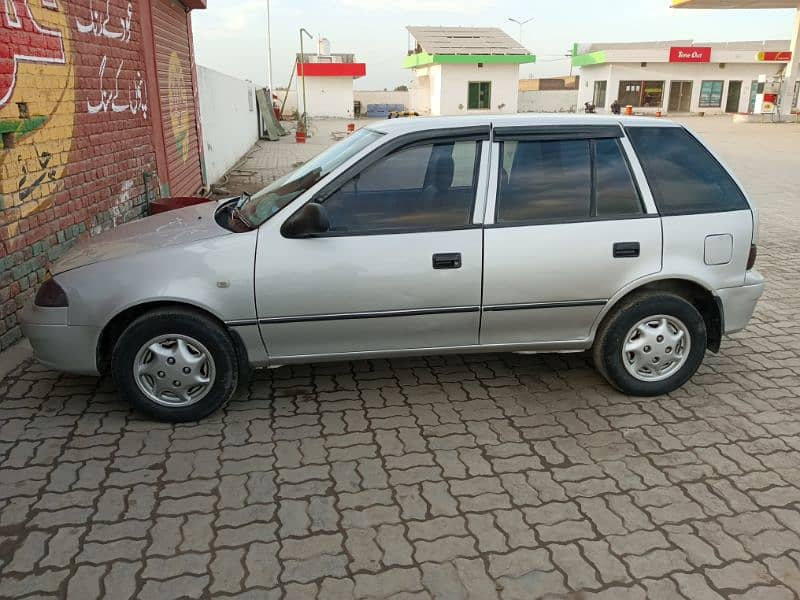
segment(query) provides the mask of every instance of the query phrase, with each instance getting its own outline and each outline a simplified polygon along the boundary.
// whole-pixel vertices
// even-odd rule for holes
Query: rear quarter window
[[[720,212],[748,209],[748,204],[741,190],[728,173],[703,145],[687,131],[680,127],[627,127],[626,132],[635,150],[646,176],[660,215],[677,215]]]

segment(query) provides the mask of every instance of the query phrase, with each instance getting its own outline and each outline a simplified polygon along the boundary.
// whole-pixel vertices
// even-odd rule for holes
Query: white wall
[[[289,89],[287,95],[287,90],[277,90],[273,93],[278,97],[277,102],[279,107],[281,106],[286,96],[286,102],[282,113],[290,116],[298,110],[297,91],[296,89]]]
[[[636,63],[614,63],[582,67],[578,101],[578,106],[582,107],[585,101],[592,102],[595,81],[608,80],[605,108],[597,107],[598,112],[610,112],[609,107],[619,94],[619,82],[629,80],[646,80],[665,81],[665,91],[661,110],[666,114],[669,103],[669,90],[671,81],[693,81],[690,109],[691,112],[703,111],[707,114],[719,114],[725,112],[729,86],[728,81],[743,81],[739,104],[738,112],[747,112],[748,108],[752,82],[758,79],[759,74],[774,75],[782,66],[776,63],[727,63],[723,69],[716,63],[649,63],[645,68]],[[699,107],[701,84],[705,80],[725,80],[721,107]],[[637,112],[653,113],[659,108],[635,108]]]
[[[357,101],[361,101],[362,109],[362,114],[366,114],[367,104],[402,104],[408,108],[413,104],[410,98],[410,92],[396,91],[368,90],[355,90],[353,93],[353,99]],[[284,111],[285,115],[290,115],[298,110],[298,96],[296,88],[289,90]],[[278,96],[278,105],[280,106],[283,101],[286,90],[277,90],[274,94]],[[312,104],[313,99],[309,97],[309,107],[313,112],[314,108]]]
[[[506,113],[516,113],[518,108],[519,82],[519,66],[515,64],[486,65],[479,68],[477,64],[452,65],[441,65],[441,96],[440,115],[455,115],[489,113],[497,114]],[[491,81],[491,107],[487,110],[467,110],[468,94],[468,83],[475,81]]]
[[[537,90],[535,91],[519,91],[519,97],[518,110],[520,113],[527,112],[544,113],[565,112],[575,112],[578,99],[578,90]]]
[[[800,81],[800,2],[798,2],[797,10],[794,21],[793,36],[790,47],[792,55],[790,63],[786,65],[785,77],[781,93],[784,97],[789,96],[789,101],[783,103],[784,106],[791,104]],[[798,91],[797,100],[793,109],[800,113],[800,91]]]
[[[305,80],[305,92],[308,105],[308,116],[314,118],[352,118],[354,97],[352,77],[317,77],[307,76]],[[298,97],[301,115],[303,110],[302,76],[298,81]]]
[[[412,82],[409,93],[409,110],[413,110],[428,116],[431,112],[431,102],[430,79],[427,69],[417,69],[415,73],[416,77]]]
[[[442,111],[443,99],[442,101],[443,87],[443,82],[442,65],[432,65],[429,69],[429,78],[430,100],[429,104],[430,108],[430,114],[436,115],[449,114]]]
[[[255,96],[255,85],[251,82],[238,79],[200,65],[197,68],[200,115],[204,147],[204,158],[207,183],[214,183],[236,164],[258,139],[258,121]]]
[[[361,102],[362,108],[362,113],[366,113],[366,108],[368,104],[401,104],[408,108],[410,104],[409,91],[384,91],[362,90],[356,90],[354,93],[354,99]]]
[[[480,67],[476,64],[439,64],[415,70],[415,90],[411,97],[413,104],[410,108],[423,113],[428,107],[431,115],[448,115],[516,113],[518,108],[519,66],[503,64],[499,65],[488,64]],[[482,110],[468,110],[468,83],[477,81],[492,81],[491,108]],[[429,106],[423,106],[424,102],[422,96],[427,88],[430,94]]]

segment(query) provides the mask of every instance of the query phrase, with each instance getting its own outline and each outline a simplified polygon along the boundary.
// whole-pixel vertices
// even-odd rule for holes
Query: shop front
[[[688,41],[668,42],[609,44],[576,44],[573,53],[573,64],[581,68],[581,81],[578,106],[588,101],[595,105],[598,112],[610,112],[610,106],[616,99],[623,108],[629,106],[637,113],[737,113],[752,112],[759,89],[759,80],[779,78],[791,56],[788,41],[733,42],[720,44],[701,44]],[[795,92],[794,107],[799,102]]]
[[[761,114],[772,113],[774,118],[783,119],[796,118],[798,111],[798,96],[800,96],[800,0],[672,0],[672,7],[678,9],[698,9],[731,10],[742,9],[755,10],[794,9],[793,24],[791,30],[792,40],[784,60],[785,65],[778,77],[759,76],[758,86],[750,101],[751,111]]]

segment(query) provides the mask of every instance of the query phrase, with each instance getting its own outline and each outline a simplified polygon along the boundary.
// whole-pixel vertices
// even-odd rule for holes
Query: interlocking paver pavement
[[[721,354],[709,357],[691,383],[668,397],[636,399],[613,392],[592,369],[587,356],[472,355],[303,366],[259,373],[227,409],[198,424],[171,426],[144,421],[119,401],[110,380],[64,376],[27,362],[0,383],[0,597],[142,598],[200,597],[283,598],[609,598],[797,598],[800,593],[800,224],[800,126],[732,126],[722,119],[693,120],[731,164],[761,204],[762,230],[759,264],[770,284],[749,329],[724,341]]]

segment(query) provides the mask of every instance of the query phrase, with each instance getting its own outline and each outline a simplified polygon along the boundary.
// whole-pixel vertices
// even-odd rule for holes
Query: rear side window
[[[497,224],[508,224],[543,221],[584,221],[593,219],[625,218],[641,215],[642,209],[639,194],[617,138],[603,139],[550,140],[536,141],[502,141],[501,168],[497,200],[496,219]]]
[[[560,140],[556,141],[511,141],[503,142],[502,160],[496,219],[497,223],[508,223],[560,219],[588,219],[591,213],[591,167],[590,146],[588,140]]]
[[[603,218],[634,215],[642,212],[640,198],[627,162],[623,155],[617,139],[603,139],[594,141],[596,177],[595,181],[596,193],[597,216]]]
[[[676,215],[721,212],[748,209],[748,204],[742,192],[727,172],[711,154],[686,129],[675,127],[629,127],[627,133],[642,165],[659,211],[663,215]]]

